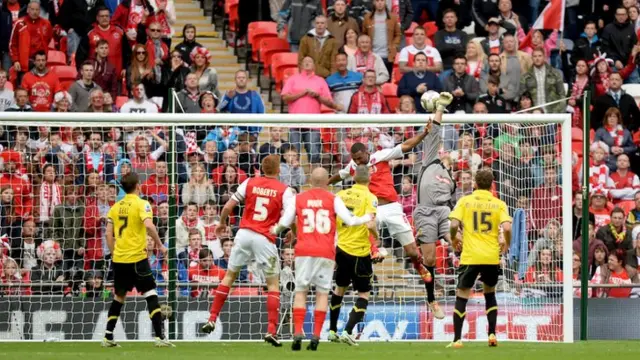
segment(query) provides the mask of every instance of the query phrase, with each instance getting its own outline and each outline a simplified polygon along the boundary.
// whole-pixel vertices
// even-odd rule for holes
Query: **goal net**
[[[146,250],[167,320],[166,325],[170,338],[178,340],[260,340],[266,330],[265,278],[253,263],[244,268],[212,335],[201,334],[199,328],[208,318],[213,290],[223,277],[243,207],[235,209],[230,220],[231,232],[219,238],[215,234],[221,208],[245,178],[260,175],[259,161],[270,153],[282,155],[280,179],[300,193],[310,188],[309,175],[315,166],[324,166],[333,175],[350,161],[349,149],[356,141],[366,144],[371,152],[396,145],[423,131],[428,115],[259,115],[161,114],[148,117],[143,114],[104,114],[97,120],[89,114],[25,113],[0,113],[1,144],[0,207],[0,340],[102,340],[113,289],[111,255],[105,241],[106,213],[112,204],[124,196],[118,180],[130,170],[140,174],[142,196],[152,204],[155,224],[170,250],[168,258],[162,258],[150,240]],[[450,161],[457,186],[454,199],[472,193],[474,172],[489,166],[495,173],[494,195],[505,201],[514,220],[512,246],[503,258],[497,296],[499,306],[497,336],[504,340],[573,342],[573,311],[571,221],[571,140],[568,115],[486,115],[445,115],[440,157]],[[438,244],[435,281],[436,297],[447,315],[443,320],[434,319],[427,306],[425,286],[406,258],[401,246],[382,228],[382,244],[390,255],[375,267],[373,290],[364,322],[357,327],[360,340],[450,340],[453,335],[452,311],[455,300],[459,256],[444,240]],[[396,191],[409,223],[416,200],[416,182],[422,159],[422,145],[390,162]],[[150,340],[153,332],[143,297],[134,290],[129,295],[115,331],[116,340]],[[281,305],[279,334],[286,340],[291,335],[295,251],[278,241],[281,259]],[[464,340],[486,339],[487,324],[482,289],[479,282],[469,302],[463,333]],[[356,294],[348,290],[338,328],[342,329]],[[307,311],[305,333],[312,333],[313,311]],[[334,192],[352,185],[346,182],[333,187]],[[327,319],[322,337],[329,332]],[[307,305],[313,309],[313,293]]]

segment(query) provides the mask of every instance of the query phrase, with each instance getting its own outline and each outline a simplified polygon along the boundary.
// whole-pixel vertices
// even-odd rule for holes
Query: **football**
[[[421,105],[426,111],[430,113],[434,111],[436,106],[436,102],[440,95],[437,91],[430,90],[426,92],[421,96]]]

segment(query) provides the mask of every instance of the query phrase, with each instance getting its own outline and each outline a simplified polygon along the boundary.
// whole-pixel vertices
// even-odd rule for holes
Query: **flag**
[[[543,10],[527,35],[520,43],[519,49],[523,49],[531,47],[531,42],[533,33],[536,29],[553,30],[563,31],[564,27],[565,5],[566,0],[551,0]]]

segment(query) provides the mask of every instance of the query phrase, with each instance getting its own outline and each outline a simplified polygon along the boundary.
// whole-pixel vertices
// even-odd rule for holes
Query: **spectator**
[[[230,127],[232,126],[221,125],[213,129],[209,132],[204,140],[204,142],[212,141],[217,142],[217,148],[218,152],[223,152],[228,149],[236,147],[238,142],[238,138],[240,131],[237,126]]]
[[[482,164],[482,158],[474,150],[474,137],[469,133],[462,133],[455,151],[451,151],[450,155],[453,167],[457,171],[470,170],[474,173],[478,170]]]
[[[567,103],[568,105],[568,109],[571,109],[572,115],[572,127],[583,128],[582,120],[583,96],[585,90],[589,90],[591,86],[588,73],[588,65],[586,60],[582,59],[578,59],[575,64],[575,73],[570,80],[568,86],[568,91],[567,95],[571,95]]]
[[[593,277],[593,284],[632,285],[632,279],[636,276],[637,272],[635,269],[626,269],[626,252],[618,248],[616,251],[612,251],[608,256],[608,263],[599,266]],[[597,290],[598,297],[619,298],[629,298],[632,290],[630,287],[614,287],[616,288],[601,289]],[[618,13],[616,10],[616,18],[618,18]],[[632,270],[631,273],[627,270]]]
[[[621,201],[633,201],[635,193],[640,189],[640,180],[637,175],[629,170],[630,165],[629,156],[624,153],[618,155],[616,164],[617,170],[614,172],[610,173],[607,184],[610,189],[609,193],[613,200],[614,204],[618,203]]]
[[[417,202],[417,193],[415,184],[413,182],[413,177],[409,175],[402,176],[401,191],[399,195],[400,202],[403,208],[403,212],[410,220],[411,218]]]
[[[141,22],[143,23],[153,10],[149,2],[140,0],[123,0],[117,7],[113,14],[111,22],[114,24],[118,25],[125,30],[125,34],[129,42],[129,46],[133,46],[135,44],[138,30],[138,26]]]
[[[499,159],[499,153],[494,149],[493,144],[493,139],[490,137],[484,137],[481,144],[481,148],[476,151],[482,158],[483,167],[492,167],[494,162]],[[486,110],[486,106],[482,103],[476,103],[473,108],[480,107]]]
[[[103,112],[108,113],[113,112],[113,101],[111,95],[108,93],[104,93],[101,88],[96,87],[89,92],[89,106],[86,112]]]
[[[315,74],[315,65],[313,59],[307,56],[303,60],[300,73],[290,77],[286,82],[281,93],[283,101],[287,102],[290,114],[302,114],[309,113],[321,114],[321,104],[336,110],[343,111],[342,105],[333,102],[327,83],[320,77]],[[304,146],[307,153],[312,164],[320,164],[321,142],[319,129],[307,128],[290,128],[289,141],[296,147]]]
[[[562,226],[560,222],[556,220],[550,220],[542,230],[538,232],[540,236],[535,242],[529,254],[528,261],[529,266],[534,266],[538,261],[544,249],[549,249],[557,255],[561,255],[562,251],[563,237]],[[561,260],[559,259],[552,259],[555,260]]]
[[[633,199],[635,203],[635,207],[629,211],[627,215],[627,219],[626,223],[629,228],[634,228],[638,225],[640,224],[640,191],[637,191],[634,195]]]
[[[55,208],[53,214],[53,238],[60,244],[63,254],[63,267],[65,271],[72,269],[83,269],[83,258],[85,254],[85,246],[83,219],[85,208],[83,201],[80,199],[75,186],[67,186],[64,190],[64,196],[63,203]]]
[[[544,183],[540,186],[534,189],[531,197],[532,199],[532,218],[535,229],[541,229],[551,220],[556,220],[560,218],[561,211],[562,195],[561,187],[558,184],[557,169],[554,167],[546,167],[544,174]]]
[[[83,184],[84,182],[85,175],[95,171],[98,173],[104,182],[109,183],[114,180],[114,160],[112,156],[103,151],[102,134],[98,132],[93,132],[89,135],[88,148],[78,159],[77,164],[78,177],[76,180],[76,184]]]
[[[505,73],[512,78],[516,77],[519,79],[521,76],[529,71],[533,65],[531,56],[527,53],[518,49],[516,37],[510,34],[505,34],[503,37],[503,43],[504,51],[500,54],[501,62],[501,73]]]
[[[391,74],[395,57],[399,47],[402,36],[398,16],[393,14],[387,7],[386,0],[373,0],[373,12],[367,13],[364,18],[363,27],[363,33],[370,36],[372,43],[372,52],[380,57],[383,61],[386,67],[388,74]],[[408,0],[398,0],[399,7],[406,7]]]
[[[43,166],[42,175],[42,182],[40,186],[39,205],[39,221],[40,225],[46,228],[50,227],[54,212],[55,207],[62,204],[62,187],[57,183],[56,174],[56,168],[51,164],[47,164]]]
[[[160,160],[155,162],[155,173],[150,175],[148,179],[142,184],[140,190],[141,194],[148,198],[156,197],[158,199],[162,196],[169,196],[169,187],[168,166],[166,161]]]
[[[421,52],[427,56],[427,66],[425,70],[436,73],[442,71],[442,60],[439,51],[435,48],[427,44],[426,32],[424,28],[419,26],[414,29],[412,40],[413,40],[413,44],[405,47],[400,51],[399,60],[398,58],[400,72],[404,74],[405,73],[413,71],[415,55]]]
[[[81,40],[89,43],[84,45],[88,48],[88,58],[91,59],[97,52],[101,44],[106,44],[106,50],[102,49],[101,59],[96,58],[96,62],[103,62],[100,60],[105,60],[110,66],[103,65],[100,69],[95,68],[97,74],[100,70],[105,71],[108,66],[112,68],[116,78],[121,78],[124,67],[125,60],[124,53],[128,53],[123,50],[130,46],[127,41],[123,29],[117,25],[111,23],[109,10],[105,6],[96,7],[96,20],[92,27],[88,32],[87,36]],[[112,87],[102,87],[109,92]],[[78,59],[78,55],[76,55],[76,61],[83,59]],[[102,2],[97,0],[96,3]],[[114,92],[111,96],[115,96]]]
[[[252,137],[248,132],[242,132],[238,137],[238,145],[237,149],[239,162],[239,168],[243,171],[250,176],[255,176],[253,175],[259,174],[260,169],[259,165],[256,160],[257,155],[254,146],[253,142]]]
[[[185,88],[186,80],[187,77],[190,72],[190,68],[188,67],[187,63],[183,61],[183,55],[179,50],[174,49],[171,53],[170,68],[170,72],[169,77],[167,81],[167,86],[174,89],[177,93]]]
[[[18,19],[22,6],[17,0],[9,0],[1,4],[0,11],[0,33],[5,34],[11,34],[13,26]],[[2,69],[9,69],[13,65],[9,51],[10,43],[10,36],[4,36],[0,43],[0,64]]]
[[[122,158],[122,159],[118,161],[115,172],[116,175],[114,181],[110,182],[117,186],[117,194],[116,201],[120,201],[126,194],[122,188],[120,182],[125,175],[132,172],[132,164],[130,160],[126,158]]]
[[[564,97],[565,93],[562,74],[545,62],[545,55],[544,50],[538,48],[533,51],[532,60],[533,58],[533,68],[523,75],[521,79],[519,93],[522,94],[527,91],[531,93],[537,105],[541,105],[560,100]],[[545,107],[545,113],[561,113],[565,111],[567,105],[563,100],[554,104]]]
[[[205,47],[195,47],[191,53],[192,64],[191,68],[191,72],[195,73],[198,77],[198,85],[201,92],[210,91],[215,94],[218,99],[220,95],[218,87],[218,77],[215,68],[210,67],[211,54]]]
[[[27,90],[23,88],[19,87],[14,90],[14,95],[15,99],[14,103],[4,110],[10,112],[29,112],[33,111],[31,106],[29,103],[29,94]]]
[[[38,251],[42,255],[39,255],[40,261],[36,268],[32,269],[31,278],[33,294],[48,295],[62,295],[66,284],[64,283],[65,277],[62,269],[58,264],[61,258],[59,247],[55,247],[53,244],[58,245],[52,241],[48,241],[46,247],[45,244],[39,246],[43,249]],[[58,283],[54,285],[35,285],[39,283]]]
[[[616,157],[622,154],[626,154],[629,155],[634,154],[637,148],[632,139],[631,134],[622,124],[622,116],[620,110],[614,107],[610,107],[604,115],[603,126],[597,129],[594,140],[596,142],[600,141],[606,144],[609,150],[609,156],[607,161],[607,165],[612,172],[616,170]]]
[[[614,252],[617,248],[626,251],[632,248],[632,234],[631,230],[625,227],[625,214],[623,209],[616,207],[610,212],[611,221],[607,226],[603,226],[598,229],[596,234],[596,238],[602,240],[610,253]]]
[[[514,102],[518,94],[520,79],[520,70],[519,63],[515,69],[506,69],[507,72],[503,71],[502,60],[500,56],[492,53],[488,58],[488,67],[484,67],[479,80],[479,87],[480,93],[486,93],[488,90],[488,80],[491,75],[497,76],[501,85],[498,92],[504,98],[507,111],[512,109],[512,102]]]
[[[178,249],[177,253],[178,255],[178,261],[182,262],[185,268],[197,266],[199,258],[198,253],[203,249],[202,240],[203,240],[202,233],[198,229],[192,228],[188,232],[188,246],[182,249]]]
[[[168,229],[169,223],[169,205],[166,198],[164,200],[163,196],[159,196],[157,202],[157,215],[154,219],[154,224],[158,230],[159,237],[164,243],[168,243],[168,237],[169,233]]]
[[[104,7],[104,2],[100,0],[89,2],[78,0],[69,0],[61,3],[59,13],[57,17],[57,24],[67,33],[67,55],[69,59],[76,53],[81,41],[88,33],[94,20],[100,21],[102,19],[97,17],[98,10]]]
[[[493,17],[488,20],[487,28],[488,34],[485,39],[481,40],[480,45],[482,49],[485,54],[496,54],[498,55],[503,52],[502,39],[500,32],[500,18]]]
[[[632,234],[635,245],[632,249],[627,252],[627,259],[626,257],[627,265],[627,269],[633,269],[637,272],[640,265],[640,241],[638,241],[638,238],[640,230],[634,229],[633,234]]]
[[[119,79],[122,77],[122,70],[118,71],[118,69],[113,65],[112,60],[111,51],[116,52],[117,50],[111,48],[108,41],[102,39],[96,43],[95,56],[92,62],[94,69],[93,81],[114,99],[118,96]]]
[[[461,170],[459,178],[459,186],[456,187],[456,191],[454,197],[456,202],[463,197],[471,194],[474,190],[473,175],[470,170]]]
[[[590,124],[594,130],[602,127],[606,112],[612,107],[618,108],[621,114],[622,124],[625,127],[632,133],[640,127],[640,111],[633,97],[625,92],[622,88],[622,76],[618,73],[612,73],[609,77],[609,89],[606,94],[595,98],[594,106],[592,112],[592,118],[595,120]]]
[[[358,48],[358,39],[359,35],[358,31],[351,29],[346,29],[344,37],[344,46],[340,49],[345,52],[349,56],[354,56]]]
[[[474,79],[479,80],[481,72],[484,66],[487,62],[487,57],[481,45],[476,40],[472,40],[467,43],[466,48],[465,57],[467,61],[466,68],[465,70],[467,74],[472,76]],[[455,58],[459,55],[454,55],[454,61],[455,63]]]
[[[515,34],[517,29],[521,28],[526,31],[529,27],[529,24],[525,16],[520,16],[511,10],[513,7],[512,0],[499,0],[498,5],[500,25],[510,34]],[[519,1],[515,4],[518,5]]]
[[[29,71],[31,63],[29,62],[39,53],[44,53],[46,58],[46,52],[53,36],[52,27],[50,22],[40,16],[40,2],[31,0],[27,7],[27,16],[22,17],[15,22],[11,35],[10,46],[10,55],[14,70],[19,74],[16,83],[21,83],[21,79],[24,74]]]
[[[3,261],[3,265],[0,268],[1,271],[0,276],[0,283],[4,285],[0,290],[0,294],[4,296],[10,296],[31,295],[31,290],[27,287],[23,287],[19,286],[13,287],[12,284],[21,284],[28,283],[29,281],[28,277],[24,277],[19,270],[19,266],[15,260],[9,257],[5,257],[4,260],[0,256],[0,261]]]
[[[176,10],[173,0],[153,0],[148,2],[153,10],[147,20],[148,25],[157,22],[160,26],[160,33],[162,41],[166,43],[168,49],[171,47],[171,39],[174,34],[173,26],[176,22]]]
[[[189,231],[194,229],[201,233],[201,239],[204,238],[204,226],[202,222],[198,217],[198,206],[194,203],[188,203],[186,206],[181,217],[176,222],[176,249],[182,249],[187,247],[189,243]]]
[[[445,70],[449,70],[452,68],[454,57],[459,53],[464,52],[468,41],[467,34],[461,30],[457,29],[456,24],[458,20],[455,11],[448,9],[443,12],[444,29],[441,29],[436,32],[434,40],[435,46],[442,56],[443,68]]]
[[[228,268],[229,260],[231,252],[233,245],[233,240],[228,236],[223,237],[225,238],[220,239],[222,246],[223,253],[224,255],[220,258],[215,260],[214,263],[217,266],[225,270]],[[248,282],[250,277],[248,270],[245,265],[240,271],[239,275],[237,279],[240,282]]]
[[[382,93],[376,86],[376,73],[372,70],[367,70],[364,75],[363,85],[352,96],[349,107],[348,113],[353,114],[389,114],[390,112],[389,107],[384,95]]]
[[[188,66],[190,66],[192,61],[191,56],[190,56],[194,48],[199,47],[204,47],[196,41],[196,26],[192,24],[188,23],[184,25],[182,35],[183,33],[183,42],[179,43],[174,49],[174,51],[178,51],[180,53],[182,61]]]
[[[137,83],[139,84],[134,84],[132,89],[133,93],[133,97],[124,104],[120,110],[121,113],[158,113],[158,106],[154,103],[146,99],[145,85],[141,83]]]
[[[34,56],[34,68],[29,72],[24,75],[21,86],[29,93],[29,101],[35,111],[44,112],[50,111],[52,105],[54,94],[61,89],[59,81],[57,76],[47,68],[47,55],[45,51],[38,51]]]
[[[38,260],[39,256],[37,253],[37,249],[42,245],[42,240],[40,237],[36,237],[36,226],[33,220],[30,219],[23,222],[21,230],[19,227],[14,228],[19,232],[19,236],[12,236],[11,243],[11,257],[15,259],[23,270],[30,270],[38,266]],[[4,196],[5,191],[0,191]]]
[[[323,78],[328,77],[335,69],[333,61],[338,51],[339,46],[334,36],[327,29],[327,18],[323,15],[318,15],[315,20],[315,26],[304,36],[300,40],[300,46],[298,54],[298,64],[301,68],[303,59],[308,56],[311,57],[316,65],[316,74]]]
[[[489,75],[487,83],[487,92],[480,95],[477,101],[485,104],[489,113],[507,113],[506,100],[501,96],[500,91],[500,78],[495,75]]]
[[[203,91],[200,95],[198,102],[200,109],[200,113],[216,113],[216,107],[217,97],[210,91]]]
[[[258,161],[261,165],[263,159],[267,156],[273,154],[281,154],[282,149],[285,144],[291,146],[282,139],[283,128],[279,127],[269,127],[268,130],[269,136],[269,140],[261,145],[259,149],[259,156]]]
[[[353,30],[356,34],[360,31],[360,26],[357,21],[357,20],[350,16],[347,11],[347,5],[346,0],[337,0],[333,2],[332,12],[327,19],[327,28],[334,38],[338,48],[341,48],[345,43],[345,39],[346,31],[349,29]]]
[[[591,73],[592,81],[594,88],[594,97],[596,98],[601,96],[605,94],[609,89],[610,83],[609,78],[613,71],[612,67],[613,65],[613,60],[604,57],[604,55],[599,55],[601,56],[595,58],[592,62],[591,69]]]
[[[298,52],[299,47],[301,40],[305,35],[313,26],[313,20],[318,16],[323,15],[323,8],[320,0],[286,0],[279,11],[279,16],[277,30],[281,39],[286,39],[290,43],[292,52]],[[288,24],[288,34],[284,30]]]
[[[578,191],[574,194],[573,213],[573,219],[572,223],[573,227],[573,239],[576,240],[581,237],[582,229],[582,212],[583,208],[582,199],[582,193]],[[588,223],[594,227],[595,225],[595,218],[594,214],[589,212]],[[595,229],[593,232],[595,238]]]
[[[216,228],[220,223],[220,219],[218,215],[217,206],[217,202],[213,201],[208,201],[204,207],[204,213],[201,217],[201,221],[203,222],[205,231],[205,236],[204,245],[212,251],[214,259],[217,259],[223,256],[221,244],[215,233]]]
[[[208,249],[200,249],[198,256],[199,260],[196,266],[189,268],[189,282],[202,283],[207,285],[214,284],[218,284],[224,278],[226,271],[213,264],[213,253]],[[193,297],[199,297],[202,293],[202,289],[195,287],[197,288],[192,288],[191,295]],[[211,288],[210,293],[215,292]]]
[[[600,248],[604,249],[606,252],[606,247],[602,241],[596,238],[596,231],[595,224],[593,220],[593,214],[590,214],[589,222],[588,227],[588,259],[592,259],[593,261],[595,249]],[[581,253],[582,245],[582,238],[578,232],[577,239],[573,241],[573,251]],[[577,230],[581,232],[581,228]]]
[[[332,94],[333,101],[337,104],[342,105],[344,109],[348,109],[352,98],[353,94],[357,92],[362,83],[363,74],[359,72],[351,71],[347,69],[348,56],[343,52],[338,52],[335,57],[335,66],[337,71],[326,79],[327,84]]]
[[[227,91],[217,107],[218,112],[241,113],[245,113],[260,114],[265,113],[264,103],[259,92],[247,89],[248,72],[244,70],[238,70],[235,74],[235,89]],[[250,133],[258,129],[249,128]]]
[[[553,251],[547,247],[539,251],[540,255],[540,259],[533,263],[529,257],[530,266],[526,273],[524,282],[530,284],[534,283],[539,284],[562,283],[563,280],[562,271],[558,265],[554,264]],[[551,288],[547,289],[543,291],[551,290]]]
[[[91,271],[86,274],[84,279],[85,285],[85,291],[82,295],[82,297],[90,299],[99,298],[105,298],[110,295],[110,291],[105,289],[104,280],[104,274],[100,271]]]
[[[597,244],[593,250],[593,256],[589,260],[590,276],[589,276],[591,280],[594,280],[594,276],[600,266],[606,266],[607,264],[609,254],[607,249],[604,244]]]
[[[7,82],[7,73],[4,69],[0,69],[0,112],[4,111],[12,106],[15,102],[15,98],[14,91],[10,90],[5,87]]]
[[[615,19],[613,23],[607,24],[602,32],[602,48],[613,61],[615,67],[618,71],[623,69],[625,64],[631,53],[631,50],[636,43],[637,38],[634,24],[630,24],[627,9],[623,6],[618,6],[615,11]]]
[[[221,185],[224,183],[223,178],[226,165],[227,166],[233,166],[238,168],[238,181],[239,185],[240,184],[245,181],[248,177],[246,173],[243,170],[239,169],[238,155],[236,151],[232,149],[227,149],[222,155],[222,164],[213,170],[211,174],[211,178],[214,185]]]
[[[226,204],[226,203],[236,191],[240,183],[239,180],[239,171],[241,171],[238,166],[230,165],[224,165],[222,171],[222,181],[220,185],[216,189],[216,193],[219,200],[219,204]]]
[[[280,163],[280,181],[290,187],[296,188],[299,193],[301,187],[306,183],[306,177],[303,170],[300,166],[299,154],[294,146],[288,146],[286,150],[282,153],[284,160],[285,161]]]
[[[141,182],[144,182],[151,175],[155,172],[156,161],[160,160],[168,147],[167,142],[158,135],[155,131],[147,130],[146,135],[152,138],[154,142],[159,145],[154,151],[150,152],[150,145],[151,141],[145,136],[139,136],[133,137],[131,141],[127,144],[127,148],[133,171],[137,172]]]
[[[558,31],[554,30],[545,41],[542,31],[538,29],[532,29],[528,35],[525,35],[523,30],[519,29],[518,31],[519,49],[533,56],[533,51],[538,49],[542,50],[546,61],[549,62],[549,57],[552,51],[557,48]]]
[[[129,93],[135,97],[134,90],[138,84],[143,84],[145,90],[150,90],[156,86],[159,82],[161,75],[156,73],[154,67],[150,66],[148,52],[145,46],[141,44],[135,44],[132,49],[132,54],[130,66],[127,68],[126,75],[126,85]]]
[[[365,34],[361,34],[358,38],[358,49],[354,55],[348,57],[347,70],[363,73],[367,70],[372,70],[376,71],[377,85],[385,84],[389,79],[389,73],[385,64],[382,58],[373,52],[371,50],[371,38]]]
[[[13,150],[6,150],[0,153],[0,157],[4,162],[3,170],[0,174],[0,187],[8,186],[12,187],[14,194],[14,203],[16,207],[15,214],[21,218],[28,218],[31,214],[33,205],[32,198],[32,187],[26,176],[17,170],[21,167],[21,159],[22,155],[18,152]]]
[[[89,93],[94,89],[102,89],[93,81],[94,73],[94,67],[92,61],[86,61],[81,66],[81,79],[73,83],[69,90],[69,92],[72,98],[72,104],[71,108],[73,111],[80,112],[86,111],[89,106]]]
[[[188,204],[193,203],[200,207],[205,205],[208,201],[216,201],[216,196],[212,185],[210,182],[204,167],[202,164],[198,163],[192,169],[191,175],[189,183],[183,186],[181,196],[183,204]]]
[[[199,105],[200,93],[198,85],[198,76],[195,72],[191,72],[186,76],[184,89],[179,91],[177,95],[178,105],[175,110],[180,111],[184,113],[200,113],[201,109]]]
[[[20,228],[19,224],[21,219],[17,217],[15,211],[16,209],[14,201],[14,190],[9,186],[3,186],[0,190],[0,236],[8,235],[12,238],[18,237],[20,232]]]
[[[218,165],[218,157],[217,146],[216,141],[212,140],[207,140],[204,145],[203,164],[205,167],[207,174],[211,174],[211,173]]]
[[[106,243],[106,231],[107,217],[110,207],[114,204],[109,202],[108,195],[109,187],[103,183],[97,186],[95,198],[90,201],[86,201],[86,210],[84,214],[84,227],[86,239],[86,248],[85,261],[89,262],[86,267],[93,269],[101,269],[105,267],[104,259],[110,252]]]
[[[454,96],[453,101],[448,109],[450,113],[454,113],[458,111],[462,111],[468,113],[472,112],[473,105],[478,97],[479,93],[479,87],[478,82],[474,77],[469,75],[466,71],[467,67],[467,59],[461,55],[457,55],[454,60],[453,67],[453,72],[443,80],[443,90],[450,93]]]
[[[426,111],[422,106],[420,100],[421,97],[426,91],[431,90],[438,92],[442,91],[442,87],[439,78],[433,73],[426,70],[427,66],[427,56],[423,53],[417,53],[414,58],[414,70],[404,74],[398,84],[397,94],[399,98],[404,95],[408,95],[414,98],[415,103],[415,107],[419,113],[425,113]]]
[[[580,36],[580,38],[575,41],[572,53],[573,57],[573,63],[577,63],[577,60],[582,59],[586,61],[590,61],[598,56],[601,52],[601,42],[597,34],[596,22],[592,20],[585,21],[584,32]]]

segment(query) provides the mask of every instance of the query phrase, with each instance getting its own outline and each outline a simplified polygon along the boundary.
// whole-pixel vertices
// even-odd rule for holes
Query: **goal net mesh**
[[[292,125],[270,126],[267,117],[263,126],[183,125],[142,126],[102,123],[50,127],[48,122],[6,125],[0,138],[1,152],[0,340],[102,340],[113,291],[112,257],[105,241],[106,215],[111,205],[125,196],[118,180],[129,171],[137,172],[141,180],[141,196],[151,203],[160,236],[171,247],[170,258],[163,258],[148,240],[147,254],[163,305],[170,317],[166,325],[171,338],[187,340],[260,340],[266,330],[265,278],[252,263],[243,269],[212,335],[200,334],[199,327],[207,321],[214,288],[224,275],[243,208],[236,208],[230,218],[231,232],[218,239],[215,233],[221,208],[245,178],[260,175],[259,163],[268,154],[282,155],[280,180],[300,192],[308,190],[311,169],[322,165],[333,175],[350,161],[349,147],[358,141],[367,145],[371,153],[398,144],[422,131],[422,126],[365,124],[304,129]],[[498,305],[498,338],[533,341],[563,341],[563,278],[563,256],[567,258],[563,236],[563,205],[562,166],[569,166],[562,158],[560,119],[551,117],[547,123],[482,123],[470,115],[468,124],[447,124],[442,127],[443,146],[439,155],[451,163],[456,186],[455,199],[473,192],[473,174],[481,168],[490,167],[495,173],[494,195],[505,201],[514,220],[512,247],[501,263],[502,272],[497,289]],[[447,317],[435,320],[427,308],[425,286],[408,261],[401,246],[382,228],[382,244],[390,253],[382,263],[375,265],[373,290],[364,322],[356,328],[361,340],[451,340],[453,332],[452,315],[460,256],[444,241],[437,245],[435,294]],[[416,201],[416,182],[422,159],[422,145],[390,163],[396,192],[410,224]],[[132,290],[115,331],[115,339],[146,340],[154,336],[143,296]],[[278,240],[282,262],[280,336],[291,338],[295,251]],[[487,326],[482,288],[479,281],[468,304],[463,339],[485,339]],[[342,329],[354,299],[348,290],[338,327]],[[306,312],[305,333],[312,333],[313,311]],[[334,191],[349,187],[350,183],[335,185]],[[313,292],[308,301],[310,311],[313,307]],[[322,335],[328,334],[328,317]]]

